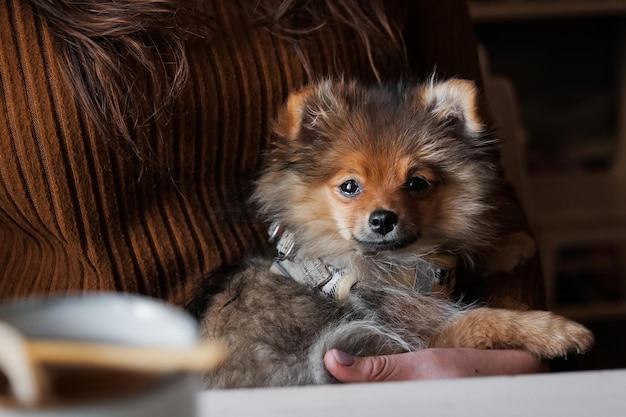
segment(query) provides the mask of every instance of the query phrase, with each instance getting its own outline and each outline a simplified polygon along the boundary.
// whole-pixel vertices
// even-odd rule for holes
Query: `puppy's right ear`
[[[288,140],[292,140],[296,139],[301,129],[308,100],[313,96],[315,89],[313,86],[309,86],[290,94],[287,101],[286,105],[280,109],[275,121],[273,128],[274,133],[280,137]]]
[[[422,86],[418,92],[420,98],[423,105],[434,115],[436,119],[442,123],[459,127],[467,135],[474,137],[478,136],[483,132],[484,127],[478,111],[478,91],[474,83],[471,81],[460,79],[452,79],[444,81],[436,81],[434,77],[429,82]]]

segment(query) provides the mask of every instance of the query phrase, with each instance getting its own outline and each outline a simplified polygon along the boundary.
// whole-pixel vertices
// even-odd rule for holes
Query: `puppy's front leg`
[[[582,325],[562,317],[546,311],[520,311],[485,308],[478,308],[462,312],[454,317],[442,327],[430,343],[430,347],[470,347],[488,349],[499,349],[514,348],[526,350],[540,358],[556,358],[573,352],[580,353],[590,350],[594,339],[592,333]]]

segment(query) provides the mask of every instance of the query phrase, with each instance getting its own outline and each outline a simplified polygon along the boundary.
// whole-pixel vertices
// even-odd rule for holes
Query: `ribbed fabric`
[[[262,28],[244,29],[237,1],[217,0],[204,2],[216,28],[213,38],[189,45],[190,78],[169,122],[146,126],[159,169],[139,163],[135,158],[115,150],[77,106],[67,81],[62,77],[52,35],[46,21],[33,11],[27,0],[0,0],[0,298],[74,291],[121,291],[145,294],[183,305],[203,276],[224,263],[236,261],[265,244],[265,232],[246,211],[250,180],[259,169],[270,119],[291,90],[307,82],[308,78],[335,75],[371,80],[373,76],[366,53],[348,28],[324,28],[301,44],[302,53],[310,65],[310,74],[304,69],[291,43]],[[425,75],[436,66],[442,74],[478,77],[479,72],[470,33],[471,26],[462,0],[451,2],[411,1],[412,18],[407,33],[418,34],[407,40],[411,64]],[[543,306],[543,288],[536,258],[529,268],[518,273],[489,280],[459,278],[461,288],[475,297],[496,300],[514,299],[499,305]],[[398,59],[390,57],[381,74],[393,78],[400,76]],[[510,222],[513,231],[524,217],[518,214]]]
[[[303,84],[308,78],[291,45],[262,29],[241,31],[242,17],[231,1],[218,2],[210,12],[218,26],[214,39],[190,46],[191,75],[183,95],[175,107],[176,115],[170,124],[158,127],[164,131],[163,140],[157,140],[156,126],[151,126],[153,151],[166,170],[145,168],[130,156],[114,151],[77,108],[67,83],[60,73],[51,34],[45,23],[23,0],[0,0],[0,296],[10,297],[66,291],[109,290],[141,293],[183,304],[199,277],[214,268],[264,244],[264,231],[246,216],[249,180],[260,165],[260,151],[265,148],[269,120],[290,90]],[[349,41],[347,32],[332,33],[323,31],[303,49],[315,75],[342,74],[372,78],[365,54]],[[328,47],[330,38],[343,40],[335,52]]]

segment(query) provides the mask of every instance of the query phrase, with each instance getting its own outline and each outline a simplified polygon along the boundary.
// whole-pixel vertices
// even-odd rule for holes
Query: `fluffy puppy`
[[[313,384],[334,382],[323,366],[324,351],[336,347],[354,355],[390,354],[432,347],[522,348],[543,359],[588,350],[594,338],[583,326],[545,311],[517,311],[460,305],[432,291],[434,287],[448,286],[456,258],[468,263],[501,238],[490,201],[502,184],[495,162],[497,142],[486,132],[476,110],[476,90],[471,82],[462,80],[366,87],[354,82],[325,80],[292,94],[273,125],[271,150],[253,196],[261,218],[271,224],[271,236],[277,243],[277,257],[255,258],[210,280],[227,284],[204,295],[203,336],[221,339],[229,345],[230,356],[221,368],[205,377],[209,387],[247,387]]]

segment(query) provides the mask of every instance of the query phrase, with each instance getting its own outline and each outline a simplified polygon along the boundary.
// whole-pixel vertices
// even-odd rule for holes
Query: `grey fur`
[[[231,349],[229,358],[224,366],[206,376],[207,387],[218,388],[299,385],[334,382],[323,366],[323,355],[329,348],[337,348],[358,356],[386,354],[417,350],[427,347],[436,330],[463,309],[443,298],[424,296],[410,289],[382,282],[360,283],[352,292],[348,300],[342,302],[325,297],[317,290],[269,273],[270,263],[264,260],[253,260],[243,272],[232,277],[227,290],[215,296],[203,322],[204,337],[220,337]]]

